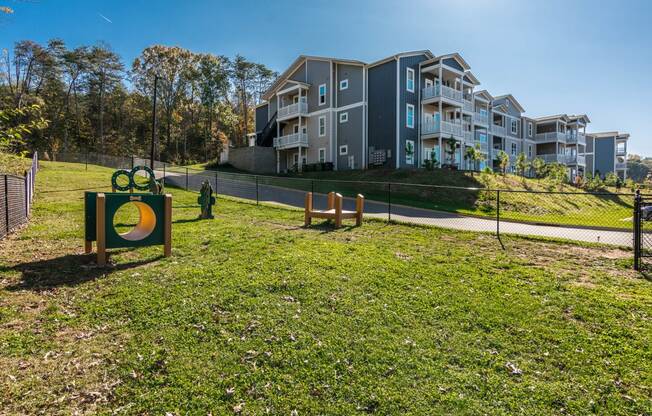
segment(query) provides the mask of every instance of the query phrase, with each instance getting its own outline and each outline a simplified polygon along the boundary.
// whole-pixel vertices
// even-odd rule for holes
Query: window
[[[340,90],[344,90],[348,89],[349,82],[348,79],[342,79],[339,84],[339,88]]]
[[[407,91],[412,92],[416,91],[415,90],[415,74],[414,69],[410,68],[407,68],[406,81],[406,87]]]
[[[617,152],[618,154],[622,154],[626,153],[626,143],[624,142],[617,142]]]
[[[516,155],[517,151],[517,147],[516,143],[511,143],[511,153],[512,155]]]
[[[325,136],[326,132],[326,117],[324,116],[320,116],[318,120],[318,131],[319,137],[321,137]]]
[[[321,84],[319,87],[319,105],[324,105],[326,102],[326,84]]]
[[[406,154],[406,158],[405,163],[409,165],[413,165],[414,163],[415,146],[414,145],[415,142],[412,140],[406,140],[406,146],[405,150]]]
[[[533,126],[532,122],[528,122],[528,136],[531,137],[533,136]]]
[[[339,146],[339,155],[344,156],[348,154],[348,145],[343,145]]]
[[[424,146],[423,150],[424,154],[424,160],[431,160],[432,154],[433,149],[431,148],[425,148]]]
[[[414,128],[414,114],[415,106],[411,104],[407,104],[406,107],[406,127],[410,128]]]
[[[530,144],[528,147],[528,158],[532,159],[532,147]],[[531,127],[531,122],[530,125]]]
[[[319,148],[318,153],[319,161],[320,163],[324,163],[326,159],[325,160],[325,155],[326,149],[324,148]]]
[[[299,126],[300,125],[296,124],[294,125],[293,126],[293,133],[295,134],[299,133]]]
[[[480,133],[479,136],[479,141],[482,143],[487,143],[487,134],[485,133]]]
[[[354,155],[350,155],[348,158],[348,167],[351,169],[355,169],[355,159]]]
[[[339,122],[342,123],[348,122],[348,112],[343,112],[339,114]]]
[[[513,134],[517,134],[518,132],[518,121],[516,120],[512,120],[511,123],[511,133]]]

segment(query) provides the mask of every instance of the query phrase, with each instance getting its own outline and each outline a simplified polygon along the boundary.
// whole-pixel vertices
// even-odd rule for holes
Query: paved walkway
[[[633,235],[631,231],[618,231],[566,226],[538,225],[500,220],[500,234],[511,234],[529,236],[538,236],[631,247],[633,243]],[[495,219],[487,219],[445,212],[392,204],[391,209],[391,219],[400,222],[429,225],[450,229],[481,232],[496,232],[497,225]],[[259,183],[257,191],[254,177],[243,176],[230,178],[219,177],[216,192],[220,194],[264,202],[270,202],[303,208],[306,190],[300,190]],[[385,202],[365,200],[365,216],[388,219],[388,204]],[[213,172],[188,174],[188,189],[199,190],[203,181],[208,179],[215,188],[215,177]],[[186,186],[186,173],[166,172],[166,182],[182,188]],[[327,203],[325,194],[315,194],[314,205],[316,209],[324,209]],[[355,199],[345,198],[344,209],[355,210]],[[163,171],[156,171],[157,177],[162,177]]]

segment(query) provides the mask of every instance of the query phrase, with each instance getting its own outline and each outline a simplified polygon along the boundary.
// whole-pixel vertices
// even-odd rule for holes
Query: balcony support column
[[[302,170],[302,148],[300,144],[298,147],[298,172],[301,172]]]
[[[280,152],[277,148],[276,152],[277,158],[276,169],[276,173],[279,174],[280,172]]]

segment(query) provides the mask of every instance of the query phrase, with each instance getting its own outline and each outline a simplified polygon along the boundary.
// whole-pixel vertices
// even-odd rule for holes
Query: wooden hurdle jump
[[[357,195],[356,200],[356,211],[347,211],[342,209],[343,202],[343,198],[341,194],[333,192],[330,192],[327,197],[328,204],[326,210],[315,210],[313,207],[313,196],[312,192],[306,193],[305,202],[305,219],[304,224],[307,226],[311,224],[313,218],[321,218],[334,220],[336,229],[342,226],[342,219],[351,218],[356,218],[356,226],[360,226],[362,223],[364,204],[364,196],[360,194]]]

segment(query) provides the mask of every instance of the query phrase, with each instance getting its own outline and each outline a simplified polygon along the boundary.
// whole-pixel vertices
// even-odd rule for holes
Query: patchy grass
[[[196,194],[174,190],[173,258],[161,258],[162,247],[112,251],[110,268],[94,268],[92,256],[82,255],[82,188],[108,189],[111,170],[44,161],[38,183],[38,197],[31,226],[0,243],[0,399],[3,412],[14,414],[124,413],[129,414],[297,414],[650,414],[652,389],[652,284],[629,269],[631,252],[505,237],[506,252],[488,235],[367,221],[362,227],[333,230],[323,224],[303,229],[301,212],[220,199],[215,210],[216,220],[197,221]],[[128,224],[135,219],[126,215],[120,223]]]

